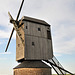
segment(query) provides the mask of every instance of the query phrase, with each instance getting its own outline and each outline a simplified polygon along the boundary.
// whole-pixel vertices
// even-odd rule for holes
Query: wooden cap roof
[[[14,69],[21,68],[50,68],[50,67],[46,65],[46,64],[41,61],[23,61],[23,62],[14,68]]]
[[[38,19],[25,16],[23,16],[22,19],[24,21],[28,21],[41,24],[43,25],[50,26],[48,23],[43,20],[40,20]]]

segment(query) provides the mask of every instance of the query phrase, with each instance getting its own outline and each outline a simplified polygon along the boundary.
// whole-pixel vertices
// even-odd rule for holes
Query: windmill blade
[[[10,20],[14,20],[13,19],[11,15],[9,11],[8,13]]]
[[[17,21],[19,17],[21,11],[24,1],[25,0],[22,0],[22,1],[18,14],[16,20]]]
[[[12,37],[14,30],[14,29],[13,27],[11,34],[8,42],[6,47],[5,52],[7,52],[8,47]]]
[[[6,47],[5,52],[6,52],[10,43],[14,30],[14,29],[13,27],[11,34],[8,42]],[[21,11],[24,1],[25,0],[22,0],[22,1],[18,14],[16,20],[17,21],[19,17]],[[10,14],[9,15],[11,18]]]

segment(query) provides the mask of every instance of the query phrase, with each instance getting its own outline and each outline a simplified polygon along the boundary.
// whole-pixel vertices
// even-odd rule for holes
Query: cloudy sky
[[[25,0],[23,8],[21,12],[21,14],[19,18],[19,19],[23,16],[27,16],[35,18],[44,20],[51,25],[52,38],[53,42],[53,48],[54,54],[60,62],[64,67],[65,68],[70,71],[70,72],[75,73],[75,0]],[[4,53],[5,48],[9,37],[12,29],[13,27],[13,25],[9,23],[8,10],[12,15],[15,20],[18,12],[18,10],[20,6],[21,0],[1,0],[0,3],[0,75],[12,75],[13,71],[12,73],[14,67],[18,64],[16,61],[16,41],[15,39],[16,35],[15,37],[16,32],[15,31],[12,39],[7,53]]]

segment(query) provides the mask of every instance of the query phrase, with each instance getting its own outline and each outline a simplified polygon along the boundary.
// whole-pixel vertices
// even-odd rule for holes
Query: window
[[[27,29],[28,29],[27,25],[26,28]]]
[[[51,35],[50,31],[47,30],[47,38],[51,40]]]
[[[38,27],[38,31],[41,31],[40,27],[39,29]]]
[[[33,41],[32,44],[33,47],[35,45]]]
[[[18,44],[18,47],[20,47],[20,44]]]

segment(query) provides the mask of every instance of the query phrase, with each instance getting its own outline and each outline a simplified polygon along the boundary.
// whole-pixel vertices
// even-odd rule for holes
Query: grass
[[[58,75],[56,74],[51,74],[54,75]],[[70,74],[65,74],[68,75],[72,75]],[[61,73],[60,75],[62,75]],[[75,75],[75,74],[74,73],[74,75]]]

